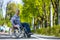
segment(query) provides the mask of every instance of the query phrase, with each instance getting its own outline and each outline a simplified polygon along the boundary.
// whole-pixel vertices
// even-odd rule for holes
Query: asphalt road
[[[60,40],[60,39],[55,38],[51,38],[43,37],[39,37],[36,35],[31,35],[31,38],[24,38],[18,37],[20,38],[16,38],[13,36],[14,37],[10,37],[10,35],[3,35],[5,34],[1,35],[0,33],[0,40]]]

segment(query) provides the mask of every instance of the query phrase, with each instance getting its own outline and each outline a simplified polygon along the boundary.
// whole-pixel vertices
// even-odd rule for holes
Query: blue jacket
[[[20,17],[15,14],[11,19],[11,22],[13,26],[16,25],[22,26],[21,25],[20,20]]]

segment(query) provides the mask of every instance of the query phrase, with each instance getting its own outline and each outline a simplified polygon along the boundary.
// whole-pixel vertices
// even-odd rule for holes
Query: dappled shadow
[[[0,33],[0,39],[38,39],[35,37],[31,36],[31,38],[27,38],[21,37],[18,38],[12,37],[8,34],[9,35],[1,35]]]
[[[36,37],[26,38],[18,38],[6,37],[0,37],[0,39],[38,39]]]

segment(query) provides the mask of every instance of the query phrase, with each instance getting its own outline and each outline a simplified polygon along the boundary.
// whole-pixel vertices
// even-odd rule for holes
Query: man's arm
[[[14,22],[15,18],[13,17],[12,16],[11,21],[11,22],[14,27],[15,23]]]

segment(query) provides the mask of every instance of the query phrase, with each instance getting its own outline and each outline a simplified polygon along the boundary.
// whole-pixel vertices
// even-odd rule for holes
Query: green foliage
[[[5,21],[5,23],[9,26],[7,27],[12,27],[10,20],[11,18],[16,12],[17,5],[14,3],[11,3],[7,4],[6,16]]]
[[[9,21],[7,26],[9,27],[12,27],[11,21],[10,23]]]
[[[7,18],[9,18],[9,19],[16,13],[16,9],[17,7],[15,3],[10,3],[8,4],[7,5],[7,12],[6,10],[7,15],[6,13]]]
[[[60,37],[60,25],[54,25],[56,26],[44,28],[38,29],[36,31],[37,34],[49,35]]]
[[[51,33],[55,35],[55,36],[59,36],[60,38],[60,25],[54,25],[56,26],[52,27]]]
[[[46,25],[43,23],[43,19],[45,23],[46,20],[48,25],[49,24],[50,26],[50,0],[23,0],[24,3],[22,13],[24,17],[23,18],[23,19],[26,18],[25,21],[27,21],[25,22],[30,21],[30,23],[31,23],[33,17],[38,20],[34,21],[36,20],[33,21],[37,22],[35,24],[39,23],[37,21],[39,20],[41,24],[42,24]],[[28,18],[29,18],[29,19],[28,20]],[[31,21],[30,20],[31,18]]]
[[[58,9],[54,7],[57,7],[56,4],[58,5],[58,4],[57,0],[22,0],[24,4],[23,5],[19,4],[16,5],[15,3],[11,3],[7,4],[6,16],[5,21],[8,25],[9,26],[11,26],[10,21],[11,17],[15,14],[13,13],[16,13],[16,9],[17,7],[20,11],[20,14],[19,15],[21,19],[21,22],[27,22],[31,24],[32,22],[33,16],[35,20],[34,19],[35,24],[39,25],[38,24],[38,20],[40,23],[40,25],[42,25],[42,27],[46,25],[49,26],[50,26],[50,10],[51,2],[53,6],[52,9],[54,11],[52,11],[54,19],[55,23],[57,22],[56,20],[55,22],[55,18],[57,20],[57,15],[56,17],[57,14],[55,9]],[[3,23],[0,19],[0,23],[3,24]],[[56,13],[55,15],[53,14]],[[48,29],[50,28],[46,28]],[[51,30],[47,30],[49,31]],[[58,12],[58,11],[57,10],[57,12]],[[54,24],[54,23],[53,22],[53,24]]]
[[[0,16],[0,26],[1,24],[2,26],[5,21],[1,13]]]

